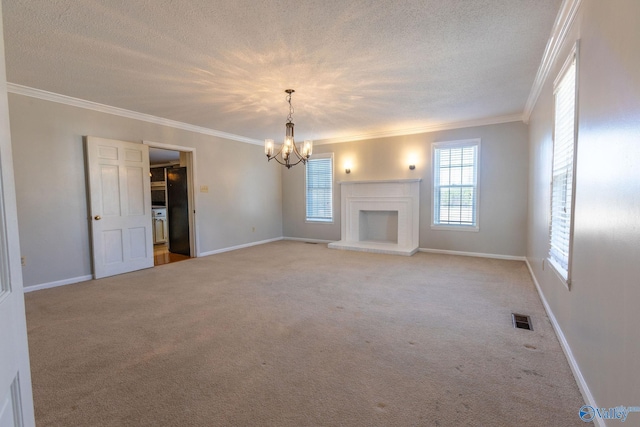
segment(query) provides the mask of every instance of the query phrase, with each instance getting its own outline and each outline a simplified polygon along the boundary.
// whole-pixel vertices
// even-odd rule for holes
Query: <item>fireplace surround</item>
[[[411,256],[418,250],[419,240],[419,189],[420,179],[399,179],[401,180],[347,181],[340,182],[341,188],[341,241],[329,243],[329,248]]]

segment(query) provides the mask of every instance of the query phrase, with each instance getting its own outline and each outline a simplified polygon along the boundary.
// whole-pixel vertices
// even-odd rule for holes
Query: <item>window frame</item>
[[[480,229],[479,224],[480,218],[479,214],[480,200],[480,190],[479,186],[480,176],[481,142],[481,138],[472,138],[463,140],[435,142],[432,145],[432,195],[431,200],[432,204],[431,209],[431,228],[435,230],[463,231],[478,232]],[[439,157],[438,150],[443,150],[464,147],[475,147],[474,178],[475,202],[473,207],[474,223],[470,225],[462,224],[453,224],[441,223],[439,220],[439,202],[438,195],[440,194],[439,175],[440,168],[436,161]]]
[[[563,284],[570,290],[573,250],[573,245],[575,218],[576,182],[577,157],[579,120],[578,108],[579,78],[579,43],[576,41],[553,83],[553,107],[552,152],[549,203],[549,231],[547,261]],[[573,66],[574,75],[573,120],[573,152],[571,158],[571,198],[568,204],[571,211],[568,220],[568,231],[569,235],[566,248],[567,252],[567,265],[566,270],[553,255],[553,237],[554,187],[556,171],[555,164],[556,157],[557,101],[557,94],[564,79]],[[569,190],[567,185],[564,191]]]
[[[335,165],[333,153],[322,153],[320,154],[315,154],[309,159],[305,165],[305,184],[304,188],[305,194],[305,222],[315,224],[333,224],[335,220],[335,211],[334,195],[335,197],[334,187]],[[310,162],[322,159],[330,159],[331,165],[331,198],[330,196],[331,204],[331,219],[323,219],[309,218],[308,215],[307,208],[309,195],[308,190],[308,170]]]

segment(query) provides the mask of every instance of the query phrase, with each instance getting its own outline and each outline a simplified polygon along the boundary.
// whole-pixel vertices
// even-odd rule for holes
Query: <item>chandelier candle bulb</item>
[[[311,156],[312,152],[313,142],[310,140],[305,140],[303,146],[302,153],[303,157],[308,158]]]
[[[265,153],[268,157],[272,157],[274,152],[274,140],[272,139],[265,139]]]

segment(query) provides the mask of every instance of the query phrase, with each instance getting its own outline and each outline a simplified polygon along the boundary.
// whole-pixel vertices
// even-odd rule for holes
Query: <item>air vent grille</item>
[[[516,328],[529,330],[533,330],[533,328],[531,322],[530,316],[520,314],[512,313],[512,317],[513,325]]]

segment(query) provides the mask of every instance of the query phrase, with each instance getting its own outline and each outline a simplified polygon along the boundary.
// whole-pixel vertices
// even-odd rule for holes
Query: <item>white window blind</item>
[[[562,276],[565,280],[569,281],[569,270],[572,224],[574,165],[576,125],[576,58],[573,54],[571,59],[560,78],[556,83],[554,93],[555,110],[553,142],[553,158],[551,196],[551,215],[549,260],[554,267]]]
[[[434,199],[433,226],[464,226],[477,228],[478,189],[477,185],[479,140],[469,140],[434,144],[433,156],[434,174]]]
[[[333,162],[331,156],[325,157],[317,157],[309,159],[306,165],[306,220],[316,222],[333,222],[333,208],[332,204],[333,194]]]

